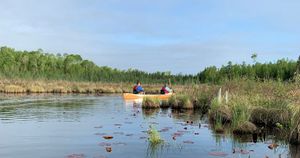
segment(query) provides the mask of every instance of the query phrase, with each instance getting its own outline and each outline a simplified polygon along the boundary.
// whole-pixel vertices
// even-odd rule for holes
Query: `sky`
[[[196,74],[206,67],[215,65],[219,67],[231,61],[235,63],[252,63],[251,54],[258,53],[258,62],[273,62],[279,59],[284,58],[296,60],[300,54],[300,0],[294,0],[212,0],[89,0],[0,0],[0,46],[12,47],[18,50],[36,50],[40,48],[46,52],[55,53],[71,53],[80,54],[83,58],[91,60],[100,66],[109,66],[114,68],[123,69],[133,68],[150,72],[163,71],[170,71],[174,74],[180,73],[187,74]]]

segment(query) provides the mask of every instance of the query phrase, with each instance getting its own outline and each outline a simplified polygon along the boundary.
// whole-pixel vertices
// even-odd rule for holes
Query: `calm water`
[[[167,110],[154,110],[148,111],[142,110],[138,104],[131,102],[125,103],[121,96],[64,95],[25,95],[21,96],[5,95],[0,95],[0,157],[3,158],[72,158],[76,157],[97,158],[129,158],[156,157],[171,158],[220,157],[255,157],[297,157],[299,151],[296,147],[291,147],[283,142],[277,141],[275,136],[268,135],[265,140],[261,140],[256,143],[252,143],[252,137],[239,138],[230,135],[216,134],[211,130],[209,125],[204,117],[197,112],[190,111],[182,112]],[[149,125],[153,126],[160,131],[161,136],[164,140],[164,144],[156,146],[151,146],[147,140]],[[272,150],[268,148],[269,144],[276,141],[281,146]],[[114,138],[106,141],[102,135],[110,135]],[[111,147],[111,152],[106,151],[107,146]],[[186,121],[193,121],[193,124],[186,124]]]

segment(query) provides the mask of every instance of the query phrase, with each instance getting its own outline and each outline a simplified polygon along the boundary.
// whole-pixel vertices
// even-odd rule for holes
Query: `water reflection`
[[[48,119],[54,119],[64,121],[78,121],[80,117],[86,115],[87,109],[92,108],[95,101],[95,97],[93,100],[93,96],[89,96],[88,98],[84,98],[80,95],[67,95],[62,97],[61,95],[44,94],[34,95],[16,95],[10,94],[12,95],[2,95],[2,100],[0,103],[0,119],[5,123],[11,123],[15,121],[20,121],[35,120],[41,122]]]
[[[211,129],[206,116],[197,111],[191,110],[153,109],[141,109],[141,102],[138,100],[124,103],[121,96],[66,95],[64,96],[56,95],[24,96],[1,96],[0,105],[0,129],[1,133],[0,138],[0,157],[22,157],[26,158],[37,157],[63,157],[77,153],[81,153],[89,157],[93,157],[100,154],[104,157],[116,158],[121,157],[169,157],[176,158],[183,157],[187,158],[200,157],[240,157],[244,158],[253,157],[299,157],[300,149],[296,146],[289,146],[281,137],[276,134],[268,131],[255,135],[240,136],[232,135],[229,129],[223,134],[214,133]],[[154,125],[159,132],[165,144],[155,145],[151,144],[147,139],[147,132],[149,125]],[[110,144],[113,150],[112,152],[107,152],[104,146],[99,146],[99,144]],[[272,143],[277,143],[279,146],[273,149],[267,147]],[[102,134],[113,136],[113,139],[105,140]]]

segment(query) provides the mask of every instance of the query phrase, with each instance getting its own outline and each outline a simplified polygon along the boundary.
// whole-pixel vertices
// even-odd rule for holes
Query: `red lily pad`
[[[222,157],[226,157],[228,154],[224,152],[219,152],[215,151],[217,152],[209,152],[208,154],[211,156],[217,156]]]
[[[107,147],[105,148],[107,152],[112,152],[112,147]]]
[[[158,131],[161,132],[166,132],[170,130],[168,128],[164,128]]]
[[[113,136],[107,135],[102,137],[105,139],[113,139]]]
[[[180,132],[176,132],[172,134],[174,135],[173,136],[179,137],[183,135],[184,134]]]

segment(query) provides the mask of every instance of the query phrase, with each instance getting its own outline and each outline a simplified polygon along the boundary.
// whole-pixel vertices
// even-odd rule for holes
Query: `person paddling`
[[[141,82],[139,81],[138,80],[136,84],[133,88],[133,93],[136,94],[144,94],[144,90],[141,85]]]
[[[162,87],[161,92],[161,94],[165,94],[172,93],[172,89],[167,86],[167,84],[166,84]]]

